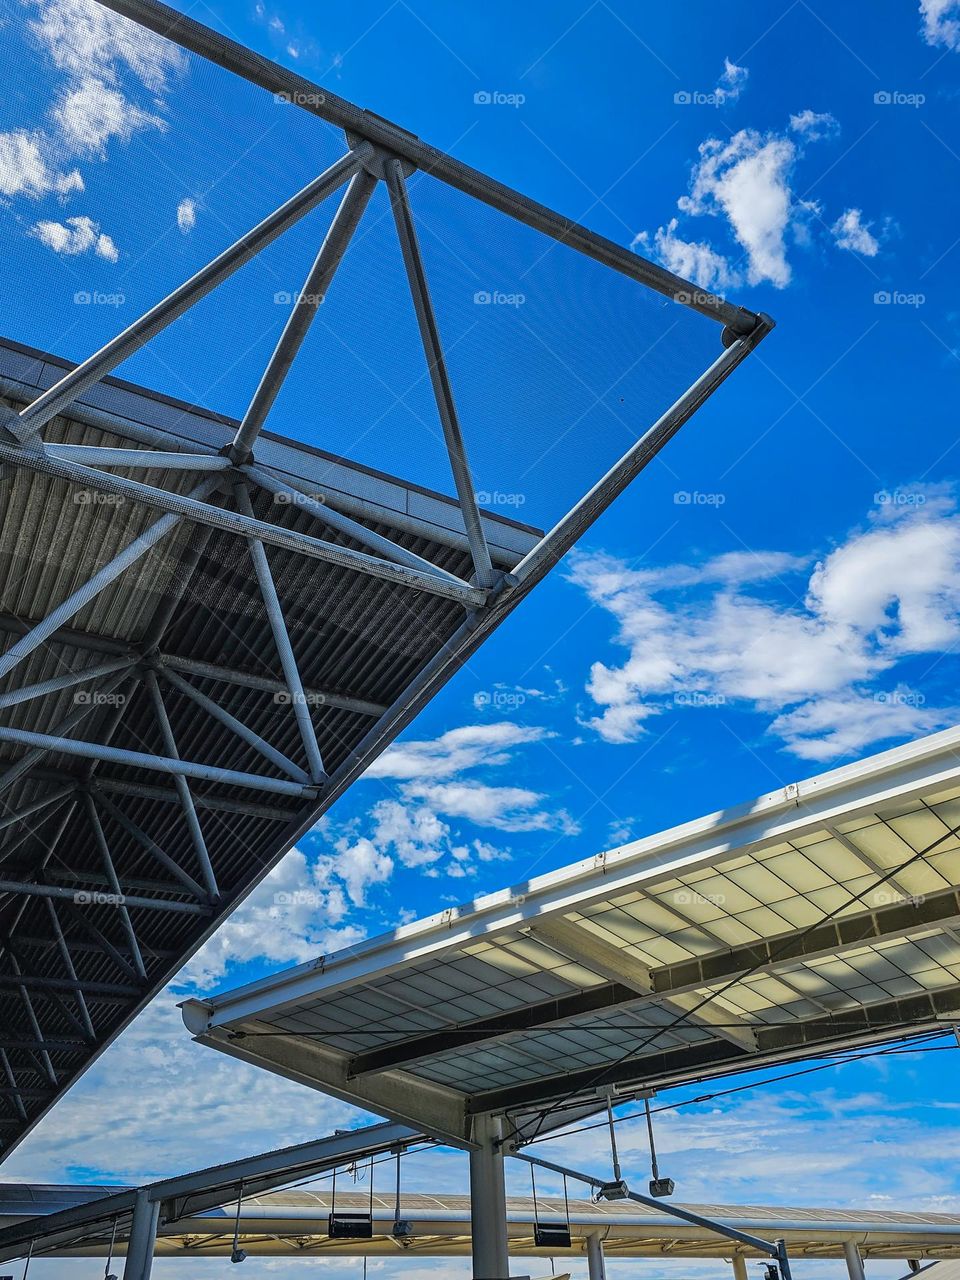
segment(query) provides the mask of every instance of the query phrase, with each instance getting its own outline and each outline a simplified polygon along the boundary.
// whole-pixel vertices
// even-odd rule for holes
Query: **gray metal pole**
[[[773,321],[765,320],[752,335],[733,341],[696,381],[524,558],[512,572],[522,582],[532,575],[541,574],[560,560],[579,538],[626,488],[704,402],[769,331]]]
[[[365,210],[378,180],[364,169],[353,176],[262,377],[237,431],[229,454],[233,463],[245,463],[298,352]]]
[[[301,492],[291,486],[280,481],[258,467],[249,466],[242,469],[252,482],[283,500],[288,504],[306,511],[332,528],[337,529],[355,538],[375,552],[397,563],[440,577],[464,587],[469,586],[463,580],[351,518],[340,513],[324,502]]]
[[[5,709],[33,699],[102,677],[134,665],[135,657],[118,657],[110,661],[77,671],[67,673],[36,684],[12,690],[0,696],[0,709]]]
[[[134,449],[49,443],[46,447],[51,456],[93,466],[116,466],[134,468],[154,468],[168,470],[211,471],[224,471],[231,466],[230,460],[221,454],[195,454],[146,449]]]
[[[865,1280],[865,1272],[862,1258],[856,1240],[848,1239],[843,1242],[844,1255],[848,1273],[849,1280]]]
[[[41,428],[79,396],[268,245],[285,230],[309,212],[359,169],[363,162],[373,154],[372,145],[362,142],[309,184],[84,362],[71,371],[3,426],[22,443],[34,438]]]
[[[747,1268],[745,1256],[735,1253],[731,1259],[733,1271],[734,1280],[747,1280]]]
[[[494,574],[480,518],[473,481],[429,289],[404,176],[402,160],[394,159],[385,164],[388,190],[432,385],[471,551],[478,585],[485,589],[493,584]]]
[[[98,0],[102,4],[275,94],[283,94],[293,105],[402,156],[427,173],[572,248],[686,306],[724,324],[739,333],[748,332],[756,322],[755,314],[715,296],[617,243],[590,230],[437,149],[392,122],[363,109],[156,0]]]
[[[402,585],[459,601],[467,607],[479,607],[487,601],[484,591],[464,586],[433,573],[423,573],[403,565],[389,562],[351,548],[298,533],[263,520],[251,519],[236,511],[200,501],[194,494],[184,496],[131,479],[53,457],[44,452],[23,450],[18,446],[0,444],[0,461],[18,465],[103,492],[114,494],[214,529],[220,529],[247,537],[256,537],[262,542]]]
[[[263,600],[292,704],[292,708],[300,733],[311,776],[316,784],[327,778],[309,706],[264,546],[259,540],[250,537],[248,544],[261,596]],[[253,517],[248,490],[243,484],[235,486],[237,504],[247,516]]]
[[[238,786],[299,797],[316,794],[316,787],[302,785],[291,780],[271,778],[169,757],[158,756],[75,739],[0,726],[0,740],[37,749],[41,753],[48,751],[55,751],[86,758],[155,771],[174,776],[178,775],[230,786]],[[11,772],[23,761],[18,761],[7,773]]]
[[[479,1116],[474,1119],[472,1138],[480,1146],[469,1153],[472,1249],[474,1280],[509,1280],[509,1260],[503,1156],[497,1144],[502,1136],[502,1124],[499,1118],[491,1116]]]
[[[6,675],[64,624],[181,523],[184,514],[170,512],[156,521],[27,633],[0,658],[0,678]],[[209,477],[192,491],[191,497],[197,499],[206,496],[218,483],[217,477]]]
[[[146,1188],[137,1190],[123,1275],[123,1280],[149,1280],[151,1273],[155,1247],[160,1207],[159,1201],[151,1199]]]
[[[588,1234],[586,1238],[589,1280],[606,1280],[606,1272],[602,1240],[599,1231]],[[736,1280],[742,1280],[738,1276]]]
[[[168,667],[161,666],[162,673],[168,682],[211,716],[233,732],[287,775],[303,783],[308,783],[310,779],[307,773],[253,730]]]

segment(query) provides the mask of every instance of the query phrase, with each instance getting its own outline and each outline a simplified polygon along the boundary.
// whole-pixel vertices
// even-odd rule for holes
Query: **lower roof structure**
[[[454,1195],[405,1193],[400,1200],[400,1218],[410,1229],[398,1238],[393,1232],[397,1208],[392,1191],[336,1191],[301,1188],[245,1197],[239,1217],[238,1245],[251,1257],[445,1257],[470,1255],[470,1197]],[[536,1203],[529,1197],[508,1197],[507,1206],[510,1249],[513,1256],[570,1259],[584,1256],[588,1236],[600,1236],[608,1260],[645,1257],[686,1259],[731,1257],[732,1247],[744,1258],[763,1256],[705,1229],[636,1204],[538,1196]],[[686,1208],[739,1229],[784,1238],[793,1257],[844,1258],[844,1244],[855,1242],[863,1259],[960,1259],[960,1216],[938,1213],[783,1207],[682,1204]],[[156,1256],[185,1259],[228,1257],[233,1247],[236,1207],[227,1205],[162,1224],[158,1234]],[[44,1216],[118,1191],[116,1187],[26,1186],[0,1185],[0,1230],[21,1219],[28,1206],[31,1213]],[[373,1218],[372,1238],[338,1239],[328,1235],[330,1211]],[[103,1257],[108,1250],[110,1231],[50,1252],[40,1246],[44,1256]],[[570,1222],[571,1245],[536,1246],[534,1225]],[[126,1231],[118,1232],[116,1254],[124,1253]]]
[[[942,1029],[960,1014],[960,729],[951,729],[776,791],[751,802],[660,833],[225,994],[184,1005],[184,1020],[200,1042],[459,1144],[471,1145],[476,1117],[506,1114],[517,1140],[608,1097]]]

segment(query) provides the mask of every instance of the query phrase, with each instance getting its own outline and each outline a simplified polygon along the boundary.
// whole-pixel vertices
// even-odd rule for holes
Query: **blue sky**
[[[179,7],[567,214],[778,321],[774,334],[419,718],[398,748],[357,785],[190,966],[176,992],[227,986],[879,749],[955,722],[960,569],[955,402],[960,342],[957,302],[960,6],[951,0],[813,0],[746,6],[558,0],[552,5],[407,3],[232,0]],[[339,155],[337,132],[152,40],[136,42],[84,0],[31,0],[9,7],[0,42],[16,70],[0,110],[0,227],[8,284],[5,334],[72,358],[82,358]],[[412,188],[478,481],[506,513],[536,523],[553,519],[719,350],[718,330],[569,255],[424,182]],[[683,1196],[958,1207],[957,1175],[934,1155],[957,1138],[947,1057],[865,1064],[665,1117],[662,1141]],[[17,1177],[136,1177],[201,1162],[192,1135],[202,1123],[211,1156],[240,1152],[343,1122],[347,1110],[270,1081],[272,1120],[247,1114],[248,1091],[266,1085],[186,1043],[167,992],[12,1160]],[[269,427],[448,490],[391,233],[373,205],[363,241],[345,265]],[[144,352],[119,373],[223,412],[241,414],[330,213],[323,209]],[[463,1182],[453,1155],[423,1174]],[[194,1123],[175,1134],[168,1094]],[[477,291],[513,299],[478,307]],[[105,1128],[105,1099],[124,1102]]]

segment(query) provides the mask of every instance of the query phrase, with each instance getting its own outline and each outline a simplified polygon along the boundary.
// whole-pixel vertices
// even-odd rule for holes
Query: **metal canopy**
[[[198,271],[77,366],[8,341],[0,347],[0,1012],[0,1150],[8,1152],[290,847],[405,726],[771,329],[773,322],[710,294],[450,158],[399,128],[346,102],[153,0],[101,0],[109,8],[216,64],[218,112],[234,91],[280,95],[312,129],[344,128],[341,154]],[[575,502],[546,534],[483,512],[468,458],[470,441],[489,448],[494,432],[465,430],[441,317],[409,179],[418,171],[434,185],[534,232],[547,247],[622,283],[666,336],[661,298],[698,330],[716,322],[719,354],[678,394],[646,396],[656,411],[631,424],[605,474],[582,473]],[[392,258],[415,329],[418,365],[439,424],[436,434],[456,500],[270,434],[263,429],[319,310],[350,275],[368,205],[377,199],[393,243],[375,239],[377,272]],[[108,377],[182,316],[284,236],[306,233],[319,206],[325,219],[310,269],[245,411],[232,420]],[[487,403],[510,399],[512,385],[489,355],[475,384]],[[572,436],[583,417],[561,409],[546,446]],[[644,353],[630,350],[627,371],[644,380]],[[364,290],[342,288],[341,303],[359,308]],[[297,142],[298,163],[320,151]],[[332,379],[319,370],[317,402]],[[510,440],[498,442],[509,474]],[[356,426],[375,436],[373,415]]]
[[[183,1009],[186,1025],[202,1043],[453,1141],[476,1142],[475,1121],[486,1114],[506,1115],[520,1143],[556,1108],[587,1108],[605,1095],[676,1083],[934,1030],[960,1015],[960,729],[953,729],[795,784],[746,804],[666,831],[314,962]]]
[[[400,1219],[410,1224],[410,1232],[399,1239],[392,1233],[397,1210],[389,1161],[377,1168],[372,1207],[374,1234],[372,1240],[330,1240],[326,1225],[334,1201],[328,1189],[301,1188],[244,1196],[240,1214],[239,1245],[250,1257],[429,1257],[469,1255],[471,1244],[468,1196],[404,1193],[400,1203]],[[626,1202],[603,1202],[538,1195],[535,1207],[530,1197],[508,1197],[507,1205],[511,1255],[570,1258],[585,1256],[589,1236],[600,1236],[607,1259],[646,1257],[697,1258],[761,1257],[757,1251],[734,1245],[703,1229]],[[843,1258],[845,1242],[854,1241],[865,1259],[960,1259],[960,1216],[936,1213],[817,1208],[681,1204],[685,1208],[747,1232],[760,1232],[786,1239],[792,1257]],[[230,1256],[237,1206],[229,1205],[164,1221],[158,1231],[156,1256],[186,1258]],[[26,1213],[45,1216],[96,1196],[116,1194],[117,1188],[22,1186],[0,1186],[0,1230]],[[534,1222],[565,1222],[568,1210],[572,1245],[536,1248],[533,1237]],[[42,1253],[47,1256],[104,1257],[110,1236],[98,1235]],[[337,1211],[367,1213],[371,1204],[366,1186],[336,1194]],[[125,1229],[117,1232],[118,1254],[125,1251]]]

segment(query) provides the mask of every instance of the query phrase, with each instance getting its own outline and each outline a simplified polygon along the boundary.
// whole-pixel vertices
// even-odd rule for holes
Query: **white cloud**
[[[75,168],[68,173],[58,172],[45,157],[45,140],[42,134],[31,133],[21,129],[0,134],[0,196],[12,197],[19,195],[38,198],[50,193],[65,196],[74,191],[84,191],[82,175]]]
[[[811,141],[837,136],[840,131],[839,122],[829,113],[817,113],[808,108],[797,114],[792,114],[789,121],[790,129]]]
[[[721,102],[735,101],[740,95],[745,87],[749,74],[749,70],[732,62],[729,58],[725,56],[724,63],[724,70],[720,75],[716,91],[716,95]]]
[[[659,570],[634,570],[612,556],[581,553],[572,559],[571,578],[618,621],[617,642],[630,652],[622,665],[594,662],[585,688],[597,710],[586,722],[608,742],[632,742],[644,733],[644,722],[671,709],[732,703],[766,716],[769,730],[797,755],[815,760],[855,752],[875,742],[927,732],[951,720],[955,709],[927,706],[923,695],[898,678],[891,688],[889,677],[906,657],[947,654],[960,640],[960,518],[938,490],[888,494],[871,526],[855,532],[801,577],[802,559],[764,554],[752,569],[750,557],[739,556],[722,571],[715,560],[700,569],[673,565]],[[770,585],[785,576],[777,594]]]
[[[926,42],[931,45],[943,45],[954,50],[960,49],[960,0],[920,0],[920,12],[922,20],[922,30]]]
[[[123,69],[127,70],[152,93],[160,95],[167,87],[171,76],[182,71],[187,65],[186,55],[175,44],[90,0],[32,0],[40,13],[29,25],[34,37],[46,49],[56,66],[81,82],[92,74],[111,84],[117,83]]]
[[[737,277],[726,257],[704,241],[691,241],[682,239],[678,234],[678,219],[674,218],[654,233],[652,247],[660,261],[672,272],[695,283],[705,289],[722,289],[736,283]],[[632,247],[650,247],[650,238],[647,232],[642,232],[635,238]]]
[[[125,142],[136,132],[146,128],[166,129],[166,123],[161,117],[138,108],[126,99],[123,94],[94,77],[86,76],[65,91],[54,110],[53,115],[65,144],[75,154],[93,154],[105,159],[107,143],[115,137]]]
[[[75,216],[66,219],[64,223],[48,220],[41,220],[32,227],[30,233],[56,253],[71,256],[82,254],[92,251],[98,256],[112,262],[117,262],[120,253],[111,237],[100,231],[99,225],[87,216]]]
[[[479,766],[499,766],[511,762],[511,749],[541,741],[550,736],[547,730],[508,721],[471,725],[450,730],[433,740],[400,742],[390,747],[367,771],[366,777],[406,781],[448,777]]]
[[[725,142],[715,138],[706,140],[699,148],[701,159],[694,169],[690,195],[680,199],[677,204],[683,212],[693,215],[725,215],[737,240],[747,255],[746,279],[751,285],[767,281],[781,288],[790,282],[791,272],[787,261],[785,236],[790,223],[793,201],[790,180],[797,153],[794,143],[784,136],[743,129]]]
[[[874,257],[879,252],[880,242],[870,229],[873,223],[862,223],[862,210],[855,208],[848,208],[830,228],[838,247],[869,257]]]
[[[187,234],[194,228],[196,221],[196,204],[194,200],[190,198],[185,198],[179,202],[177,209],[177,223],[179,228],[182,233]]]
[[[341,886],[331,880],[328,866],[321,860],[310,863],[303,851],[294,847],[206,943],[177,979],[176,986],[209,989],[233,966],[256,960],[268,961],[272,967],[306,962],[320,955],[352,945],[366,936],[362,930],[344,920],[350,911]]]

